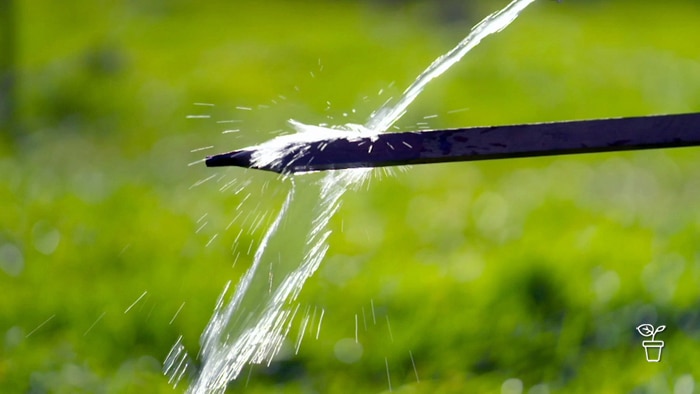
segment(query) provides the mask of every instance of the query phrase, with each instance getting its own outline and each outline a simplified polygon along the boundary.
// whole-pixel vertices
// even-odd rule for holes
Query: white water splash
[[[337,172],[330,172],[319,182],[298,187],[294,178],[288,178],[293,184],[277,217],[266,233],[254,257],[253,264],[242,278],[228,304],[223,301],[229,294],[230,281],[218,300],[214,313],[201,339],[202,348],[200,354],[203,364],[198,376],[189,391],[193,393],[223,392],[228,382],[236,378],[248,363],[270,363],[281,347],[299,307],[295,301],[305,281],[317,270],[328,248],[327,240],[330,234],[328,223],[340,206],[340,199],[347,189],[362,182],[370,172],[365,169]],[[320,201],[311,211],[306,203],[316,201],[320,194]],[[280,257],[277,252],[284,249],[285,255]],[[299,240],[299,235],[306,236]]]
[[[258,145],[241,150],[249,150],[253,151],[251,159],[253,164],[259,167],[276,166],[287,154],[290,150],[296,150],[301,154],[305,153],[304,147],[308,147],[310,143],[317,141],[343,139],[354,141],[367,137],[371,138],[376,137],[379,133],[364,126],[356,124],[347,124],[343,126],[329,128],[325,127],[303,124],[292,119],[288,121],[298,133],[280,136]]]
[[[366,181],[371,173],[368,168],[328,172],[321,181],[296,187],[295,178],[286,178],[292,186],[277,217],[267,231],[255,254],[252,265],[240,281],[233,295],[229,296],[230,281],[218,299],[214,313],[201,338],[201,368],[188,393],[224,392],[228,383],[238,377],[244,367],[252,363],[270,363],[281,347],[299,307],[295,301],[305,282],[317,269],[328,249],[329,222],[340,206],[341,198],[345,191]],[[488,35],[499,32],[511,23],[533,0],[515,0],[502,10],[489,16],[471,30],[470,34],[452,50],[439,58],[423,72],[394,105],[387,104],[374,113],[365,125],[347,125],[342,127],[328,128],[290,121],[298,133],[279,137],[252,148],[256,152],[251,159],[258,165],[272,164],[292,148],[296,148],[314,141],[342,138],[351,139],[378,135],[384,132],[398,120],[429,82],[446,71]],[[185,372],[187,356],[179,339],[165,363],[165,369],[175,384]],[[281,250],[285,251],[284,257],[276,253]],[[305,204],[314,203],[311,209]],[[269,270],[263,270],[269,264]]]
[[[465,56],[468,52],[479,44],[483,38],[501,31],[514,21],[521,12],[536,0],[514,0],[503,9],[488,16],[473,28],[469,34],[454,48],[434,61],[404,92],[398,102],[392,106],[388,103],[373,114],[367,123],[367,128],[381,132],[385,131],[404,115],[408,106],[415,100],[429,82],[441,75]]]

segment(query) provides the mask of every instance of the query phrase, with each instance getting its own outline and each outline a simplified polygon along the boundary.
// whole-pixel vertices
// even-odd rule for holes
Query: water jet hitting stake
[[[700,113],[685,114],[663,115],[501,126],[480,127],[412,132],[388,133],[365,137],[361,136],[330,136],[324,139],[291,142],[285,145],[275,160],[263,162],[257,159],[261,150],[259,145],[209,157],[204,161],[208,167],[234,166],[271,171],[284,174],[332,170],[417,164],[543,156],[569,154],[696,146],[700,145]]]
[[[512,0],[507,6],[483,19],[452,49],[439,57],[424,70],[396,101],[389,101],[372,113],[363,125],[350,124],[328,128],[289,121],[299,133],[280,136],[255,146],[207,158],[207,166],[238,166],[261,169],[286,174],[337,169],[558,154],[699,145],[699,115],[677,115],[545,124],[385,134],[403,115],[428,84],[456,64],[485,38],[506,29],[534,0]],[[372,172],[366,170],[329,172],[318,182],[306,183],[300,188],[293,181],[281,208],[262,238],[253,256],[253,262],[231,293],[229,281],[218,299],[215,311],[200,338],[201,348],[197,358],[202,362],[189,389],[189,393],[224,393],[230,382],[238,377],[248,364],[270,363],[280,350],[299,307],[297,297],[306,280],[318,269],[329,247],[330,220],[338,211],[345,191],[364,182]],[[191,368],[183,345],[178,340],[166,362],[167,374],[176,382]],[[263,267],[269,262],[274,262],[275,285],[271,286],[269,271]],[[385,358],[388,388],[392,389],[389,365]],[[312,211],[300,201],[317,201]],[[372,300],[372,317],[374,322],[374,304]],[[298,242],[288,242],[298,236]]]

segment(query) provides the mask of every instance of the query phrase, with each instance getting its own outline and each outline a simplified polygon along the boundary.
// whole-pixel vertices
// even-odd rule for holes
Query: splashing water
[[[230,281],[218,299],[212,318],[201,337],[201,368],[188,393],[224,392],[228,383],[237,378],[246,364],[270,362],[280,349],[299,308],[295,301],[305,282],[317,269],[328,250],[329,222],[340,206],[342,196],[346,190],[360,185],[370,177],[370,168],[328,172],[320,181],[297,187],[295,177],[286,178],[292,185],[276,218],[265,234],[254,256],[252,265],[241,279],[234,293],[229,295]],[[332,138],[351,139],[377,135],[384,132],[405,114],[407,108],[417,97],[429,82],[446,71],[487,36],[503,30],[534,0],[514,0],[501,11],[490,15],[472,29],[468,36],[453,49],[433,62],[409,87],[395,104],[388,103],[372,114],[366,124],[327,128],[290,121],[298,133],[279,137],[255,147],[258,153],[252,158],[257,164],[272,163],[280,158],[288,148],[302,146],[308,142]],[[179,339],[166,359],[164,368],[171,381],[177,383],[188,367],[187,355]],[[317,202],[312,208],[304,204]]]
[[[404,92],[398,102],[392,106],[388,103],[373,114],[367,123],[367,128],[383,133],[405,114],[407,108],[418,96],[429,82],[442,74],[464,57],[468,52],[479,44],[483,38],[501,31],[514,21],[521,12],[536,0],[514,0],[503,9],[488,16],[473,28],[469,34],[454,48],[434,61]]]

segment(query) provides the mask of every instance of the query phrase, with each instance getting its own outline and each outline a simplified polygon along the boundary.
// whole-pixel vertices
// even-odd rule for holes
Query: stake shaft
[[[700,113],[558,122],[502,126],[497,126],[382,134],[373,138],[339,139],[316,141],[292,147],[286,155],[272,164],[257,167],[252,159],[254,147],[210,157],[206,160],[207,166],[237,166],[255,168],[282,173],[290,173],[366,167],[373,167],[511,158],[569,154],[695,146],[700,145]]]

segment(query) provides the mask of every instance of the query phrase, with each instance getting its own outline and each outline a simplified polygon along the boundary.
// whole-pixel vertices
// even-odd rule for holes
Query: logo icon
[[[655,335],[665,330],[666,326],[664,325],[660,325],[655,329],[653,325],[649,324],[641,324],[636,328],[640,335],[647,337],[651,337],[651,340],[646,340],[641,343],[645,349],[646,359],[649,362],[658,362],[661,360],[662,350],[664,346],[664,341],[659,341],[655,340]]]

